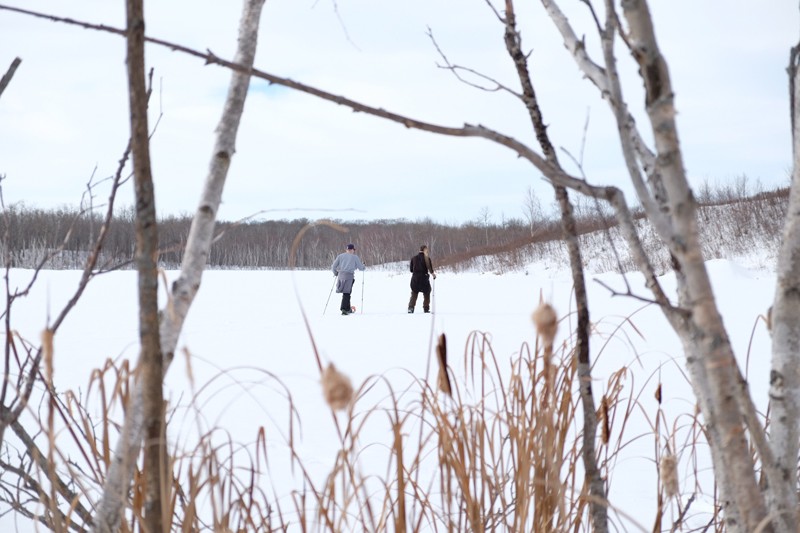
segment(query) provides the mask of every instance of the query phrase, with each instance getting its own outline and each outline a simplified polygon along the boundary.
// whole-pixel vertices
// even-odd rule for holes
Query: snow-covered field
[[[280,496],[304,485],[291,470],[288,449],[289,397],[297,413],[293,446],[313,476],[321,481],[330,471],[340,443],[334,416],[323,400],[314,343],[324,366],[330,361],[350,378],[356,388],[367,382],[371,387],[356,405],[359,411],[386,403],[392,394],[413,400],[421,379],[436,387],[435,341],[441,332],[447,334],[450,366],[457,383],[467,382],[464,361],[477,332],[486,333],[497,361],[506,362],[536,340],[530,316],[541,298],[553,305],[562,319],[558,337],[568,345],[573,324],[569,273],[537,264],[520,273],[440,273],[434,284],[433,314],[422,314],[420,298],[415,315],[407,314],[409,274],[372,270],[357,274],[352,301],[358,312],[349,316],[339,315],[339,296],[331,292],[333,275],[322,271],[207,271],[184,328],[177,355],[165,382],[165,396],[177,410],[168,427],[171,449],[189,449],[210,427],[224,432],[235,442],[251,446],[261,425],[266,431],[272,482]],[[639,400],[620,438],[621,422],[612,426],[612,437],[628,442],[611,461],[610,492],[614,520],[627,530],[636,530],[636,521],[648,530],[656,510],[653,427],[658,406],[654,396],[658,383],[662,383],[664,422],[680,426],[684,415],[694,413],[694,399],[685,377],[679,341],[657,309],[637,299],[613,296],[596,280],[623,290],[622,277],[613,273],[588,276],[589,304],[596,331],[592,341],[594,392],[597,402],[614,373],[627,366],[622,397]],[[113,272],[96,278],[55,336],[54,375],[58,390],[88,391],[91,372],[108,359],[137,359],[136,273]],[[771,272],[747,270],[730,261],[718,260],[708,262],[717,297],[738,356],[746,368],[758,408],[765,409],[769,366],[769,338],[760,315],[765,313],[773,297],[775,278]],[[22,336],[38,343],[39,334],[72,294],[80,278],[77,271],[44,271],[28,298],[19,300],[13,308],[12,325]],[[370,447],[370,440],[391,446],[390,430],[384,419],[374,420],[361,436],[361,468],[386,475],[385,449]],[[680,472],[709,470],[702,453],[697,457],[681,456]],[[697,495],[692,513],[708,512],[709,495]],[[1,530],[27,530],[8,515],[0,519]],[[12,286],[26,284],[31,271],[12,271]],[[646,297],[639,275],[627,276],[635,292]],[[687,480],[682,487],[684,502],[697,488]],[[674,293],[672,276],[662,278],[669,294]],[[174,279],[178,273],[166,272],[167,279]],[[302,317],[303,309],[308,320],[308,331]]]

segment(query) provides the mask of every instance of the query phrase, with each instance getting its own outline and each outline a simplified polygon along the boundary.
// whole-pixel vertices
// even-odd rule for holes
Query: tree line
[[[361,258],[372,267],[407,261],[423,243],[429,246],[437,268],[460,270],[476,267],[475,259],[483,256],[495,257],[492,261],[519,266],[528,263],[562,245],[560,222],[553,216],[539,212],[535,218],[508,218],[498,225],[481,216],[459,225],[438,223],[429,218],[412,221],[404,219],[358,220],[354,221],[313,219],[221,221],[216,224],[215,237],[209,252],[208,267],[220,269],[327,269],[348,242],[356,243]],[[16,268],[82,269],[105,220],[96,212],[78,208],[41,209],[18,203],[6,207],[0,217],[0,250],[5,265]],[[705,253],[708,258],[719,257],[719,243],[741,242],[744,236],[730,234],[735,229],[751,233],[754,237],[780,234],[777,228],[784,216],[788,199],[788,187],[767,191],[742,179],[742,184],[734,193],[723,186],[701,188],[698,201],[704,219]],[[121,209],[109,222],[98,260],[99,270],[133,269],[135,247],[135,213],[130,209]],[[192,217],[170,215],[158,219],[159,265],[166,269],[179,269],[183,259]],[[577,232],[591,240],[596,232],[617,227],[612,215],[600,205],[589,202],[576,202]],[[731,227],[729,221],[715,220],[713,206],[726,205],[738,222]],[[624,262],[613,270],[634,270],[635,265]],[[635,217],[643,221],[642,212]]]
[[[508,219],[499,224],[476,220],[457,225],[442,224],[429,219],[411,221],[403,219],[366,220],[312,220],[305,218],[286,220],[252,220],[240,222],[219,221],[216,225],[214,241],[210,249],[207,266],[211,268],[282,269],[292,266],[302,269],[326,269],[349,242],[355,243],[362,258],[369,266],[405,261],[425,243],[429,246],[438,266],[453,264],[478,255],[485,255],[539,241],[559,238],[558,221],[542,217],[533,226],[522,219]],[[6,207],[0,219],[1,249],[5,265],[16,268],[81,269],[104,223],[103,217],[93,212],[67,207],[50,210],[16,204]],[[133,211],[123,209],[108,222],[107,232],[98,260],[101,269],[133,268],[135,249],[135,219]],[[169,269],[180,269],[192,219],[190,215],[178,216],[171,215],[158,219],[159,266]],[[587,230],[599,222],[588,215],[583,224]],[[294,265],[290,261],[294,246]]]

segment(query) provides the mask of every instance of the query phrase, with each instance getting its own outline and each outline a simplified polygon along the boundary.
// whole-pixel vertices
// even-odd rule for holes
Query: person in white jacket
[[[356,269],[364,271],[366,267],[355,252],[356,249],[354,243],[347,244],[345,252],[338,255],[332,264],[331,269],[334,275],[337,276],[336,293],[342,293],[341,308],[342,315],[349,315],[352,311],[350,300],[352,290],[355,280],[354,273]]]

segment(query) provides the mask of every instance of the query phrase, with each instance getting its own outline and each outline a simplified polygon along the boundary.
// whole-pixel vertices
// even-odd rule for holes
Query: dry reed
[[[440,334],[436,350],[439,371],[434,384],[416,380],[408,389],[397,392],[383,375],[370,377],[355,390],[349,380],[330,363],[321,376],[324,399],[335,410],[347,409],[347,415],[333,420],[340,428],[338,449],[322,479],[317,468],[310,468],[295,434],[296,413],[289,416],[289,428],[282,438],[301,486],[289,489],[282,478],[273,478],[275,432],[258,425],[254,443],[238,443],[223,428],[212,425],[184,443],[173,441],[170,449],[172,478],[168,499],[173,531],[429,531],[588,531],[588,495],[582,467],[575,360],[569,339],[556,345],[552,306],[541,306],[537,311],[537,350],[523,342],[518,353],[508,359],[495,356],[488,334],[473,332],[466,340],[463,359],[448,365],[446,336]],[[80,451],[69,458],[57,450],[50,464],[42,463],[38,488],[28,490],[26,498],[58,500],[72,510],[46,518],[53,525],[84,527],[91,522],[91,504],[111,460],[110,449],[133,383],[127,362],[111,362],[95,371],[86,396],[55,395],[56,432],[70,428],[71,447]],[[677,475],[683,457],[692,459],[703,442],[702,429],[696,413],[669,423],[661,407],[663,392],[659,382],[658,413],[651,422],[656,443],[669,442],[668,449],[681,452],[656,454],[654,466],[669,502],[657,504],[652,511],[663,528],[671,512],[673,531],[689,530],[699,520],[692,512],[696,495],[682,496]],[[598,460],[613,502],[613,474],[622,450],[642,437],[625,435],[635,413],[644,413],[643,387],[633,390],[629,371],[623,367],[605,380],[601,404]],[[143,511],[141,457],[122,530],[138,530]],[[188,405],[199,419],[223,386],[205,383]],[[371,453],[380,456],[387,469],[382,474],[362,465]],[[262,371],[265,381],[279,384],[291,413],[295,413],[291,394],[274,376]],[[57,489],[58,495],[51,498],[48,479],[74,480]],[[170,425],[183,418],[172,408],[167,416]],[[375,427],[384,428],[386,441],[375,441]],[[229,387],[247,389],[246,381],[234,379]],[[691,435],[679,448],[675,434]],[[88,404],[103,406],[98,415],[86,409]],[[631,523],[617,518],[616,529]],[[42,419],[41,435],[51,431]],[[721,531],[721,522],[713,521],[712,528]]]

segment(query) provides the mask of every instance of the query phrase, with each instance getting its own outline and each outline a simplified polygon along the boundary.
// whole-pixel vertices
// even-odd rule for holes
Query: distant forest
[[[445,225],[428,219],[413,221],[398,219],[358,221],[293,219],[289,220],[257,220],[217,223],[217,236],[210,251],[207,267],[222,269],[327,269],[349,242],[356,244],[359,256],[370,267],[398,268],[396,262],[405,262],[424,244],[428,245],[437,268],[465,269],[471,261],[482,256],[495,256],[512,265],[529,260],[532,254],[550,251],[561,246],[561,223],[554,214],[548,218],[536,209],[536,216],[505,220],[500,224],[490,222],[488,214],[460,225]],[[0,211],[0,249],[4,266],[16,268],[82,269],[101,234],[105,232],[98,254],[98,270],[132,269],[135,247],[133,208],[123,209],[104,226],[104,217],[96,212],[69,208],[46,210],[13,203]],[[699,187],[698,196],[702,216],[716,205],[735,204],[742,213],[734,227],[756,229],[754,225],[774,208],[785,214],[788,188],[750,193],[746,179],[742,178],[725,187]],[[179,269],[191,223],[191,216],[166,216],[158,221],[159,263],[164,269]],[[579,233],[583,235],[616,226],[610,210],[601,203],[578,198],[574,204]],[[779,215],[769,215],[768,220],[781,219]]]
[[[558,221],[542,219],[531,223],[516,219],[497,224],[475,221],[456,226],[445,225],[429,220],[410,221],[404,220],[349,221],[335,220],[310,220],[303,218],[290,220],[271,220],[217,223],[217,235],[208,259],[208,268],[285,269],[290,266],[290,255],[295,244],[294,267],[301,269],[326,269],[349,242],[355,243],[362,261],[371,266],[408,260],[424,244],[428,244],[437,266],[443,267],[478,255],[492,254],[519,247],[538,240],[557,239],[560,233]],[[15,204],[5,208],[0,219],[2,238],[0,245],[4,266],[19,268],[81,269],[103,227],[103,216],[67,208],[46,210]],[[110,219],[99,255],[98,267],[102,270],[132,268],[135,246],[133,209],[128,209]],[[166,269],[179,269],[191,223],[191,216],[167,216],[159,220],[159,264]]]

